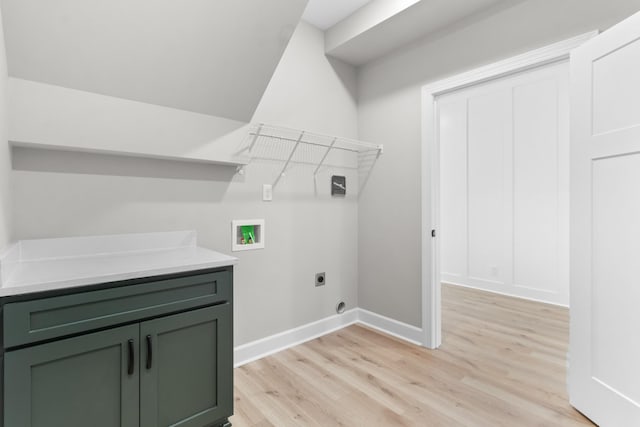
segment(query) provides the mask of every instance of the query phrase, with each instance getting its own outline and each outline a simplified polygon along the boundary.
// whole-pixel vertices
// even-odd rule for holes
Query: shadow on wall
[[[353,80],[353,72],[351,66],[342,61],[338,59],[327,56],[328,61],[342,85],[345,90],[347,91],[354,102],[357,102],[357,86]]]
[[[13,147],[12,152],[13,170],[61,173],[139,177],[144,177],[206,181],[231,182],[236,172],[236,167],[231,165],[217,165],[202,163],[177,161],[129,156],[57,150],[37,149],[22,147]]]

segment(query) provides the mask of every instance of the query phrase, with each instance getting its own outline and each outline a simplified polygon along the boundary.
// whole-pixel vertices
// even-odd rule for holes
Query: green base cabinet
[[[137,371],[130,375],[127,371],[129,339],[134,339],[134,348],[137,344],[138,325],[123,327],[5,353],[5,382],[4,405],[5,426],[58,427],[134,427],[138,426],[139,398],[139,380]],[[137,363],[137,354],[133,355],[133,364]]]
[[[227,296],[211,304],[210,292],[203,292],[201,305],[185,306],[184,301],[198,301],[193,295],[194,274],[160,280],[147,279],[131,285],[42,298],[3,302],[3,327],[5,332],[14,325],[9,334],[12,338],[3,342],[2,427],[206,427],[229,426],[228,419],[233,413],[233,350],[232,269],[227,267],[221,271],[198,273],[201,280],[212,285],[201,289],[217,289]],[[74,326],[95,323],[96,309],[118,300],[123,301],[108,312],[100,312],[100,318],[114,318],[113,324],[94,332],[82,325],[82,332],[67,336]],[[35,323],[29,320],[47,318],[47,328],[33,331],[46,336],[48,340],[34,343],[31,333]],[[184,295],[177,305],[155,296],[160,288],[163,295]],[[140,303],[148,289],[151,295],[144,304]],[[135,311],[121,309],[135,306]],[[103,300],[105,293],[112,299]]]
[[[232,336],[230,328],[231,318],[231,305],[225,304],[141,323],[140,327],[144,350],[144,355],[141,364],[141,396],[140,427],[170,426],[181,427],[199,427],[208,426],[231,413],[233,405],[232,370],[227,368],[233,364]]]

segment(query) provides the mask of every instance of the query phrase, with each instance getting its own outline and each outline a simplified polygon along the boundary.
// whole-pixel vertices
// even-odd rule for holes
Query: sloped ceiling
[[[307,0],[29,0],[1,0],[8,59],[9,75],[13,77],[243,121],[249,121],[262,96],[304,10]]]

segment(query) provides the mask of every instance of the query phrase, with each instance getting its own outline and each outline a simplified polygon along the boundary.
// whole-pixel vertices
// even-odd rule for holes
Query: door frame
[[[441,324],[440,243],[438,233],[440,229],[439,213],[440,209],[440,163],[436,99],[443,94],[490,81],[542,66],[568,60],[571,51],[597,35],[600,31],[591,31],[544,47],[438,81],[422,87],[421,201],[422,271],[422,343],[425,347],[433,349],[439,347],[442,341]],[[436,230],[436,236],[432,238],[432,230]]]

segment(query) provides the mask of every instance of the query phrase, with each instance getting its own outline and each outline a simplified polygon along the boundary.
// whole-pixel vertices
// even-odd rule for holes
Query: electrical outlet
[[[263,201],[272,201],[273,197],[273,189],[271,184],[263,184],[263,190],[262,195]]]
[[[498,277],[499,275],[499,268],[496,266],[492,266],[491,271],[492,276],[494,277]]]
[[[317,273],[315,276],[315,285],[316,287],[323,286],[327,283],[326,282],[325,272],[320,272],[322,273]]]

